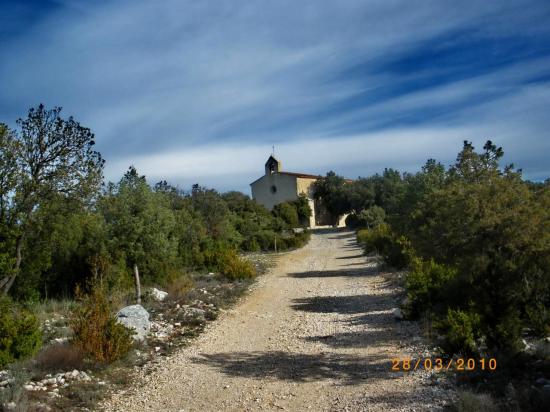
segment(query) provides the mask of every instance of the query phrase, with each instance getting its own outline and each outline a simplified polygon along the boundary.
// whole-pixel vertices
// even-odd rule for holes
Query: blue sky
[[[550,178],[550,5],[549,1],[331,1],[142,1],[0,0],[0,120],[13,126],[17,117],[24,117],[28,108],[42,102],[48,106],[58,105],[96,133],[98,147],[106,159],[106,178],[116,181],[131,163],[153,182],[163,178],[184,188],[196,182],[222,190],[236,189],[249,192],[248,184],[259,176],[273,144],[285,170],[322,174],[331,169],[350,178],[369,175],[389,167],[415,172],[430,157],[450,164],[466,138],[480,146],[489,138],[505,149],[505,160],[523,168],[525,177],[536,180]]]

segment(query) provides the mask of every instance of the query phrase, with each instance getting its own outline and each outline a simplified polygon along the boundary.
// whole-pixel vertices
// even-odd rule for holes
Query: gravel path
[[[425,372],[403,374],[390,371],[390,358],[418,355],[405,340],[413,341],[409,322],[396,322],[392,313],[397,304],[397,292],[385,274],[379,273],[376,263],[363,255],[351,232],[326,231],[313,234],[310,243],[302,249],[281,255],[275,268],[257,282],[251,293],[232,310],[224,313],[190,346],[161,361],[154,372],[145,376],[137,375],[134,387],[115,394],[101,406],[107,410],[142,411],[251,411],[259,410],[318,411],[336,410],[363,411],[404,411],[436,409],[444,402],[446,392]],[[404,332],[404,324],[410,327]]]

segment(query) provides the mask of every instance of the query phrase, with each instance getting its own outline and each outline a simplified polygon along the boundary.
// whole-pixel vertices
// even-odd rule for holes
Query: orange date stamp
[[[497,367],[497,362],[495,358],[459,358],[453,359],[433,358],[420,358],[416,359],[412,358],[393,358],[391,361],[391,371],[400,372],[405,372],[418,370],[422,369],[426,370],[443,371],[480,371],[495,371]]]

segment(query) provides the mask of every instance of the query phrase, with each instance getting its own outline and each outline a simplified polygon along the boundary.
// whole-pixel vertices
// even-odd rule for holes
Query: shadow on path
[[[232,376],[262,379],[271,378],[301,382],[305,382],[332,379],[340,379],[340,384],[347,385],[356,384],[371,378],[391,378],[390,365],[387,358],[375,356],[363,357],[344,354],[325,353],[317,354],[304,354],[279,351],[271,351],[269,352],[239,352],[208,354],[191,360],[195,363],[202,364],[219,369],[223,373]]]
[[[351,269],[331,270],[312,271],[300,272],[289,273],[288,276],[295,278],[312,278],[335,277],[339,277],[372,276],[378,274],[378,268],[375,266],[364,267],[364,262],[362,265],[363,267]]]
[[[362,253],[361,254],[349,256],[341,256],[334,258],[339,260],[342,259],[349,259],[362,258],[366,258],[366,255]]]
[[[391,295],[385,294],[371,296],[363,295],[329,296],[313,297],[294,299],[291,307],[295,310],[302,311],[322,313],[357,314],[364,314],[369,311],[374,309],[379,311],[384,310],[389,310],[395,306]]]

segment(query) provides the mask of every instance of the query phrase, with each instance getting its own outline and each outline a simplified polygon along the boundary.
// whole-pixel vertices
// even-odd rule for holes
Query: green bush
[[[435,304],[443,300],[446,288],[451,280],[455,279],[457,272],[456,268],[441,264],[436,263],[433,259],[425,260],[416,257],[412,259],[410,270],[406,277],[405,285],[411,304],[410,310],[413,315],[418,315],[427,310],[431,310]]]
[[[392,235],[381,239],[380,243],[381,243],[380,247],[381,253],[385,261],[388,265],[397,269],[402,269],[408,267],[414,254],[411,243],[405,236],[394,237],[396,235]]]
[[[131,349],[133,342],[132,335],[135,332],[118,323],[113,315],[113,309],[107,298],[105,290],[97,286],[93,286],[90,294],[84,297],[80,297],[81,305],[74,311],[70,320],[70,324],[73,330],[73,344],[77,347],[84,353],[92,357],[98,362],[109,363],[121,358]]]
[[[299,226],[299,217],[296,205],[292,203],[288,202],[284,202],[279,204],[274,207],[273,211],[274,215],[281,218],[285,223],[288,227],[293,228]]]
[[[38,321],[34,314],[15,303],[5,296],[0,296],[0,368],[12,362],[30,357],[36,353],[41,346],[42,341],[42,337]]]
[[[231,280],[251,279],[256,276],[256,271],[253,265],[249,262],[240,258],[234,250],[227,250],[219,255],[219,264],[218,264],[220,272],[226,277]]]
[[[366,253],[377,253],[382,256],[387,264],[398,269],[400,269],[408,266],[413,255],[413,251],[410,242],[403,236],[397,237],[391,230],[388,224],[381,224],[372,229],[364,229],[357,232],[357,241],[363,245]]]
[[[375,228],[380,225],[384,223],[385,215],[384,210],[380,207],[375,205],[363,210],[357,214],[353,213],[349,215],[346,219],[346,225],[352,229],[361,228]]]
[[[448,308],[446,319],[436,324],[436,328],[444,333],[445,338],[444,349],[449,353],[475,354],[478,352],[477,341],[480,337],[479,333],[481,324],[480,318],[479,314],[469,311],[455,310]]]

